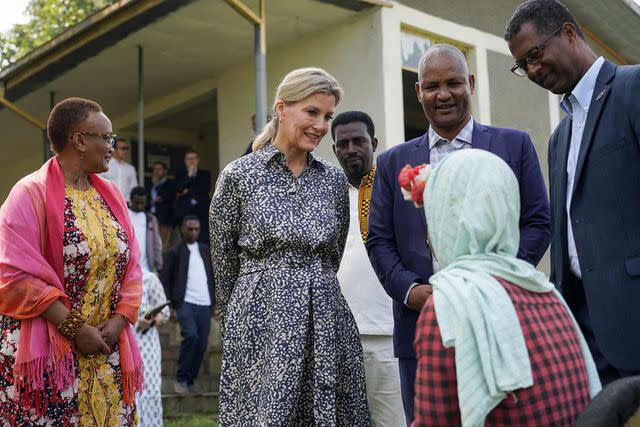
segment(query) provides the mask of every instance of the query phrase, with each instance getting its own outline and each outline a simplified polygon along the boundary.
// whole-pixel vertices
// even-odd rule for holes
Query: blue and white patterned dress
[[[342,294],[336,277],[349,227],[349,205],[347,181],[342,171],[311,153],[307,167],[296,178],[287,166],[285,156],[269,143],[263,149],[230,163],[220,174],[210,209],[210,233],[217,302],[222,316],[223,348],[219,421],[221,426],[369,426],[362,349],[355,320]]]
[[[138,331],[139,324],[135,324],[134,335],[144,363],[144,389],[142,394],[138,395],[136,400],[138,412],[139,427],[163,427],[163,410],[161,394],[162,386],[162,351],[158,329],[154,326],[144,334]],[[139,310],[139,320],[149,310],[167,301],[163,286],[156,274],[143,270],[143,291],[141,303]],[[168,306],[162,309],[163,322],[169,319],[170,311]]]

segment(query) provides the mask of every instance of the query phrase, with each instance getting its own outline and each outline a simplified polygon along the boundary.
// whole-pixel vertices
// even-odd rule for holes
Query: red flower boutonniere
[[[431,165],[426,164],[413,167],[407,165],[402,169],[398,177],[398,179],[404,199],[408,201],[413,201],[416,208],[423,207],[423,194],[431,172]]]

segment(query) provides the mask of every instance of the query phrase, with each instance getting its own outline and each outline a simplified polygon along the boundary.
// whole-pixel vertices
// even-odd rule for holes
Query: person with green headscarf
[[[490,426],[572,425],[584,407],[601,388],[593,360],[583,337],[565,302],[545,276],[528,263],[516,258],[519,240],[520,199],[517,179],[507,164],[494,154],[481,150],[461,150],[446,157],[432,172],[424,193],[424,204],[431,246],[442,269],[429,279],[434,294],[423,307],[418,323],[415,345],[418,358],[414,426]]]

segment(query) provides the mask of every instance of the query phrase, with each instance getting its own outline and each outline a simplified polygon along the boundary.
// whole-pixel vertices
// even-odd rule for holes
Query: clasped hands
[[[75,338],[75,343],[78,350],[82,353],[90,356],[98,354],[103,354],[107,355],[111,353],[113,348],[117,342],[119,334],[128,322],[126,318],[119,314],[113,314],[109,319],[99,324],[94,327],[85,323],[79,330]]]

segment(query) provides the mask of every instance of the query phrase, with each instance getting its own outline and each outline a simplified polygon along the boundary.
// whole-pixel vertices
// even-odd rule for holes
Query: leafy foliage
[[[30,0],[26,9],[26,14],[29,18],[28,23],[16,25],[6,33],[0,33],[0,69],[7,67],[35,48],[44,44],[68,29],[79,23],[92,14],[104,7],[118,0]]]

